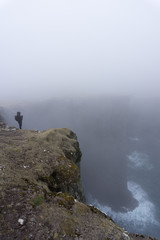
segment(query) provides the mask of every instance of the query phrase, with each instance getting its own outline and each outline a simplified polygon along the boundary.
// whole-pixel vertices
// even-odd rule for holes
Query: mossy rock
[[[74,204],[74,202],[75,202],[73,197],[67,193],[58,193],[54,196],[56,197],[56,202],[57,200],[58,204],[66,208],[67,209],[71,209]]]
[[[72,161],[66,158],[62,157],[61,157],[57,159],[55,170],[52,175],[58,184],[63,185],[69,186],[70,185],[73,183],[77,183],[80,177],[80,171],[76,164]]]

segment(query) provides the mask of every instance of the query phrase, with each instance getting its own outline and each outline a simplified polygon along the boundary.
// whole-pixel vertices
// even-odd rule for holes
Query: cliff
[[[14,119],[14,115],[17,111],[17,108],[20,109],[25,117],[22,125],[27,129],[35,129],[42,130],[55,127],[67,126],[76,132],[83,151],[83,160],[81,164],[81,167],[85,184],[84,186],[85,192],[90,194],[102,205],[106,205],[117,211],[122,211],[126,208],[131,210],[135,208],[138,203],[133,197],[127,186],[127,160],[126,155],[129,155],[128,143],[128,139],[130,136],[128,133],[129,99],[125,97],[117,96],[108,97],[88,98],[69,100],[68,101],[56,98],[45,101],[24,105],[0,109],[0,112],[6,117],[8,124],[18,126]]]
[[[80,165],[81,153],[76,135],[70,129],[52,129],[42,132],[21,130],[11,127],[7,128],[4,123],[0,127],[0,239],[3,240],[58,240],[62,239],[67,240],[71,239],[80,240],[116,240],[153,239],[148,237],[130,234],[113,222],[111,218],[101,212],[93,206],[89,206],[85,204],[85,199],[80,178]]]

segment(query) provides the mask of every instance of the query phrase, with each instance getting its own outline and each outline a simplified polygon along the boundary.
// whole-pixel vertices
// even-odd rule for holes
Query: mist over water
[[[58,98],[38,103],[8,107],[3,109],[4,115],[9,125],[16,125],[14,117],[17,111],[21,111],[24,117],[23,128],[28,129],[42,130],[50,128],[68,127],[75,131],[78,137],[83,155],[81,165],[81,173],[85,192],[88,204],[93,204],[109,215],[119,224],[130,232],[134,232],[142,234],[147,234],[155,237],[160,238],[160,231],[159,186],[160,164],[159,160],[160,152],[159,146],[160,140],[160,132],[157,130],[160,129],[160,111],[158,108],[159,99],[131,99],[127,97],[118,96],[114,97],[62,99]]]
[[[159,178],[160,174],[160,100],[159,96],[160,82],[160,33],[159,29],[160,15],[160,0],[154,0],[111,0],[83,0],[79,1],[71,0],[63,0],[59,1],[51,0],[30,0],[26,1],[16,0],[0,0],[0,80],[1,84],[0,101],[0,112],[5,118],[9,125],[18,126],[14,119],[16,112],[20,110],[23,115],[23,129],[29,129],[42,130],[50,128],[56,128],[67,127],[76,132],[83,155],[81,166],[83,183],[88,203],[93,202],[105,212],[109,213],[116,221],[124,226],[130,231],[148,234],[160,238],[159,224],[160,220],[160,196],[159,192],[160,186]]]

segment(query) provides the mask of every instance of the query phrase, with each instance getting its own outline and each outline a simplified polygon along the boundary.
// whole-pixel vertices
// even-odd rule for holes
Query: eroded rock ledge
[[[86,205],[80,178],[80,165],[81,153],[76,135],[70,129],[52,129],[42,132],[21,130],[14,128],[7,128],[5,124],[1,124],[0,129],[0,239],[3,240],[58,240],[63,239],[67,240],[71,239],[80,240],[114,240],[153,239],[148,237],[136,235],[131,235],[113,222],[111,218],[107,216],[94,207]]]

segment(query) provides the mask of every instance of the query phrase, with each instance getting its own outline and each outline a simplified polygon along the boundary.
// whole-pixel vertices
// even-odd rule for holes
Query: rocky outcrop
[[[135,208],[138,204],[127,187],[127,156],[129,152],[128,145],[128,138],[132,135],[128,135],[129,98],[121,96],[109,96],[107,97],[73,99],[68,101],[56,98],[42,103],[32,103],[21,107],[21,111],[24,116],[24,120],[23,127],[30,129],[38,129],[43,130],[54,127],[68,126],[77,132],[83,154],[83,160],[81,166],[84,183],[84,189],[86,193],[87,200],[89,200],[88,196],[90,195],[98,201],[102,205],[106,205],[117,211],[122,211],[126,208],[131,210]],[[14,116],[19,108],[18,106],[12,107],[4,109],[3,113],[7,121],[11,126],[15,124]]]
[[[126,240],[141,239],[141,236],[135,235],[130,235],[117,225],[107,216],[93,206],[86,206],[85,199],[80,178],[80,165],[81,153],[76,135],[70,129],[52,129],[42,132],[21,130],[14,128],[8,128],[5,126],[0,126],[0,240],[52,240],[56,239],[95,240]],[[147,239],[143,235],[143,239]]]

